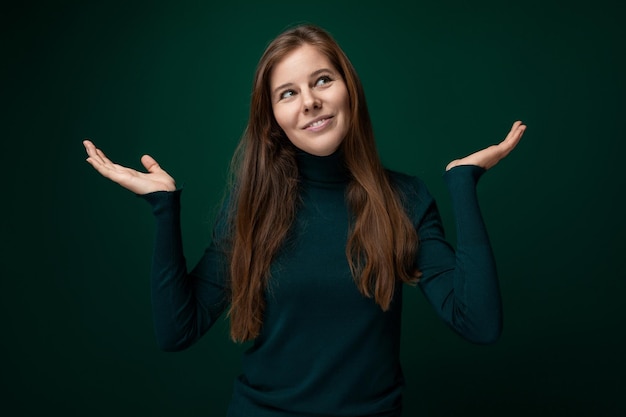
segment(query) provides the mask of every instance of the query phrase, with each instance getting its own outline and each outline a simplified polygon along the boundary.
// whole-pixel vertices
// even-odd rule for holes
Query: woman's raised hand
[[[510,131],[504,140],[497,145],[493,145],[460,159],[453,160],[446,166],[446,171],[456,166],[463,165],[476,165],[484,168],[489,169],[496,165],[499,161],[508,155],[516,146],[520,140],[527,126],[520,121],[515,121]]]
[[[137,194],[145,194],[157,191],[174,191],[176,187],[174,179],[165,171],[158,164],[151,156],[147,155],[142,156],[141,161],[148,172],[144,173],[133,169],[116,164],[109,160],[101,150],[96,147],[90,140],[84,140],[83,143],[88,155],[87,162],[91,164],[101,175],[117,183],[123,187]]]

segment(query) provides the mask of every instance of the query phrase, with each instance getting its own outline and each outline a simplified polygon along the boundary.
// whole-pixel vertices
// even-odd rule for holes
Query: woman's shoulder
[[[401,202],[405,210],[409,216],[416,224],[420,223],[429,209],[435,202],[424,181],[416,175],[412,175],[392,170],[386,169],[390,182]]]
[[[432,199],[432,197],[425,182],[418,176],[405,173],[389,169],[386,169],[388,177],[394,189],[412,199],[428,200]]]

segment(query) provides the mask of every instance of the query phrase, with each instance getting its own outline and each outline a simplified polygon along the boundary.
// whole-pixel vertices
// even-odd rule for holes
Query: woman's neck
[[[345,165],[345,161],[343,151],[339,149],[332,154],[327,156],[319,156],[313,155],[301,150],[296,151],[296,159],[298,166],[300,176],[303,180],[307,181],[331,183],[344,183],[350,180],[349,171]]]

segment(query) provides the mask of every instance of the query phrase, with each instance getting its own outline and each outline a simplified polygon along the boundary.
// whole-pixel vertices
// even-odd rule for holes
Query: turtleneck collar
[[[296,159],[300,175],[304,180],[325,183],[345,183],[350,179],[349,172],[345,164],[343,151],[340,149],[328,156],[319,156],[313,155],[301,150],[296,150]]]

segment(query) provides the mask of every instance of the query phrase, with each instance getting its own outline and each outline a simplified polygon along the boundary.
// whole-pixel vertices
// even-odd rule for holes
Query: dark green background
[[[89,136],[117,162],[138,168],[141,154],[150,153],[184,186],[182,219],[188,262],[194,265],[207,243],[215,207],[221,197],[230,156],[246,122],[252,73],[267,42],[289,24],[307,21],[327,27],[344,48],[363,78],[383,160],[388,167],[423,177],[438,200],[452,241],[453,221],[441,174],[448,161],[500,140],[515,119],[523,119],[529,127],[517,150],[481,179],[478,191],[498,262],[505,308],[505,329],[499,344],[482,348],[460,340],[437,319],[417,289],[406,290],[402,359],[408,383],[405,399],[406,416],[563,416],[614,415],[624,412],[624,257],[624,173],[625,48],[626,30],[617,2],[466,2],[462,0],[415,2],[389,1],[378,2],[198,2],[155,3],[69,2],[30,3],[2,11],[2,213],[1,337],[0,406],[17,416],[223,416],[244,347],[231,343],[223,320],[193,348],[177,354],[159,352],[153,336],[148,281],[154,223],[146,203],[101,177],[86,162],[81,140]]]

